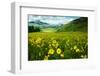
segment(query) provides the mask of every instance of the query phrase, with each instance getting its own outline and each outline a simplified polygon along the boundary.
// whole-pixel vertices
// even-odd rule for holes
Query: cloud
[[[53,25],[64,24],[69,22],[75,19],[79,18],[79,16],[46,16],[42,15],[44,16],[40,15],[42,16],[36,15],[29,15],[29,17],[28,21],[34,21],[41,20],[39,21],[43,22]]]

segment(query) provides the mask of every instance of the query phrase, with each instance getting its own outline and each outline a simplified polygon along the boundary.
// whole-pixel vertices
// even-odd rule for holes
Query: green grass
[[[49,30],[51,30],[50,32],[43,32],[28,33],[28,60],[32,61],[33,60],[49,60],[64,59],[72,59],[87,58],[88,56],[88,41],[87,32],[51,32],[54,30],[49,28]],[[47,30],[48,31],[48,29],[45,29],[45,31]]]
[[[79,32],[77,31],[82,32],[87,32],[88,30],[88,18],[86,17],[81,17],[72,21],[67,24],[64,24],[58,28],[58,33],[59,31],[62,32]]]
[[[46,29],[41,29],[41,32],[56,32],[56,29],[54,28],[44,28]]]

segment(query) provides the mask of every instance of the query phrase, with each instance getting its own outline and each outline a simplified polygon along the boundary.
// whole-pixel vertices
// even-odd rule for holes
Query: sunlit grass
[[[32,33],[28,33],[28,60],[48,60],[63,59],[74,59],[83,58],[87,58],[88,56],[88,41],[87,32],[56,32],[58,33],[54,32],[36,32]]]

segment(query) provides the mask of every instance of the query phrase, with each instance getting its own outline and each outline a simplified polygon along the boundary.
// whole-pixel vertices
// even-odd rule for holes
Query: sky
[[[80,17],[78,16],[52,16],[38,15],[29,15],[28,18],[29,23],[31,21],[35,21],[40,20],[42,22],[49,23],[47,24],[53,25],[66,24],[71,21],[76,19]]]

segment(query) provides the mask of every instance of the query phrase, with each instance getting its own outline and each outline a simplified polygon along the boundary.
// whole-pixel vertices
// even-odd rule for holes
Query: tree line
[[[28,27],[28,32],[40,32],[41,31],[39,27],[29,26]]]

